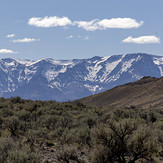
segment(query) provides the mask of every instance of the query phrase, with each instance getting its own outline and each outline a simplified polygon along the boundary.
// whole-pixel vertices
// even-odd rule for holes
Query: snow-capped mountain
[[[73,100],[77,99],[97,93],[101,92],[114,87],[120,85],[130,82],[136,81],[145,76],[159,77],[163,76],[163,56],[157,56],[140,53],[137,54],[116,55],[105,57],[95,57],[88,59],[61,60],[48,59],[44,59],[36,61],[13,59],[9,58],[0,60],[0,96],[6,97],[17,96],[27,99],[54,100],[61,101]]]

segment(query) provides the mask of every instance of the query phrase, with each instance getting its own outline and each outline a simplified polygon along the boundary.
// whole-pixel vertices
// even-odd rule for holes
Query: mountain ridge
[[[145,76],[159,77],[163,76],[163,56],[159,56],[142,53],[134,53],[132,54],[116,55],[112,56],[102,57],[96,56],[91,58],[85,59],[58,60],[50,58],[43,59],[35,61],[27,60],[16,59],[6,58],[0,60],[0,96],[6,97],[8,98],[12,96],[19,96],[26,99],[31,99],[50,100],[63,101],[74,100],[101,92],[123,84],[136,81],[140,79]]]
[[[147,109],[149,108],[162,109],[163,107],[163,77],[159,78],[151,77],[145,77],[135,82],[125,84],[100,93],[98,94],[87,97],[78,100],[76,101],[81,102],[85,104],[90,105],[105,107],[111,107],[116,108],[120,107],[120,108],[133,106]]]

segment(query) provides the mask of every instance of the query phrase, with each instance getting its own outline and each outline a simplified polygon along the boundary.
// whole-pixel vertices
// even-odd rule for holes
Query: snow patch
[[[19,59],[15,59],[15,61],[17,61],[19,63],[23,65],[29,66],[36,62],[37,61],[24,60]]]
[[[122,65],[121,73],[126,72],[132,65],[132,64],[135,60],[136,59],[131,59],[131,60],[124,62]]]
[[[108,63],[104,66],[106,66],[103,76],[100,78],[100,82],[103,82],[107,79],[109,75],[116,67],[121,61],[123,59],[120,59],[114,62]]]
[[[97,78],[97,74],[102,68],[102,66],[101,65],[97,67],[97,66],[96,64],[93,68],[92,66],[87,67],[87,69],[89,72],[87,76],[85,77],[84,78],[85,81],[95,81]]]
[[[47,71],[46,71],[44,76],[46,77],[48,81],[54,80],[54,78],[55,78],[61,73],[65,73],[67,69],[67,67],[64,67],[59,70],[55,70],[51,69]]]
[[[156,64],[160,70],[160,75],[163,76],[163,57],[159,58],[153,57],[153,61],[155,65]]]
[[[97,85],[94,86],[86,84],[84,86],[90,91],[93,93],[102,89],[103,88],[101,88]]]

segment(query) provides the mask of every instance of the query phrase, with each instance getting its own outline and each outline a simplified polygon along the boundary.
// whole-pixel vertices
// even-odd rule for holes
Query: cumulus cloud
[[[120,28],[124,29],[137,28],[143,25],[144,22],[142,21],[138,22],[134,19],[128,18],[114,18],[110,19],[104,19],[96,23],[101,27],[103,27],[103,29],[110,28]]]
[[[74,24],[75,24],[80,28],[82,28],[88,31],[103,30],[105,30],[109,28],[119,28],[124,29],[137,28],[143,25],[144,22],[142,21],[138,22],[134,19],[130,18],[113,18],[111,19],[106,19],[100,20],[96,19],[91,21],[75,21]]]
[[[59,26],[63,27],[68,25],[72,25],[72,23],[70,19],[66,17],[59,18],[59,17],[54,16],[52,17],[43,17],[45,18],[38,17],[34,17],[29,19],[28,24],[33,26],[40,27],[48,28],[51,27],[55,27]]]
[[[10,34],[5,37],[9,38],[12,38],[16,36],[15,34]]]
[[[39,39],[31,38],[23,38],[25,39],[19,39],[11,41],[14,43],[27,43],[39,41]]]
[[[82,28],[88,31],[93,31],[103,29],[98,25],[98,21],[96,18],[95,20],[89,21],[75,21],[74,24],[76,25],[80,28]]]
[[[143,36],[135,38],[134,38],[131,36],[130,36],[122,41],[125,43],[129,43],[144,44],[149,44],[156,43],[160,43],[160,38],[157,37],[153,35],[154,36]]]
[[[73,37],[73,35],[69,35],[71,36],[67,36],[66,39],[72,39]]]
[[[5,49],[0,49],[0,54],[9,54],[18,53],[11,50]]]
[[[65,28],[69,25],[73,25],[84,29],[88,31],[103,30],[105,30],[109,28],[119,28],[124,29],[137,28],[143,25],[144,22],[142,21],[139,22],[134,19],[130,18],[120,18],[104,19],[102,20],[96,19],[89,21],[71,21],[68,17],[64,17],[60,18],[55,16],[51,17],[43,17],[45,18],[37,17],[33,17],[29,19],[28,24],[33,26],[40,27],[48,28],[51,27],[56,27],[60,26]]]

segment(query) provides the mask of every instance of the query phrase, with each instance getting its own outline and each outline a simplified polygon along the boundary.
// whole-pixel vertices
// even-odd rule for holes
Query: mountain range
[[[0,96],[8,98],[14,96],[19,96],[25,99],[40,100],[47,100],[66,101],[79,99],[83,97],[89,96],[97,93],[102,92],[117,86],[136,81],[146,76],[150,76],[158,78],[163,76],[163,56],[151,55],[143,53],[134,53],[136,54],[112,55],[114,56],[102,57],[96,56],[92,58],[86,59],[61,60],[57,60],[49,58],[35,61],[27,60],[16,59],[6,58],[0,60]]]

